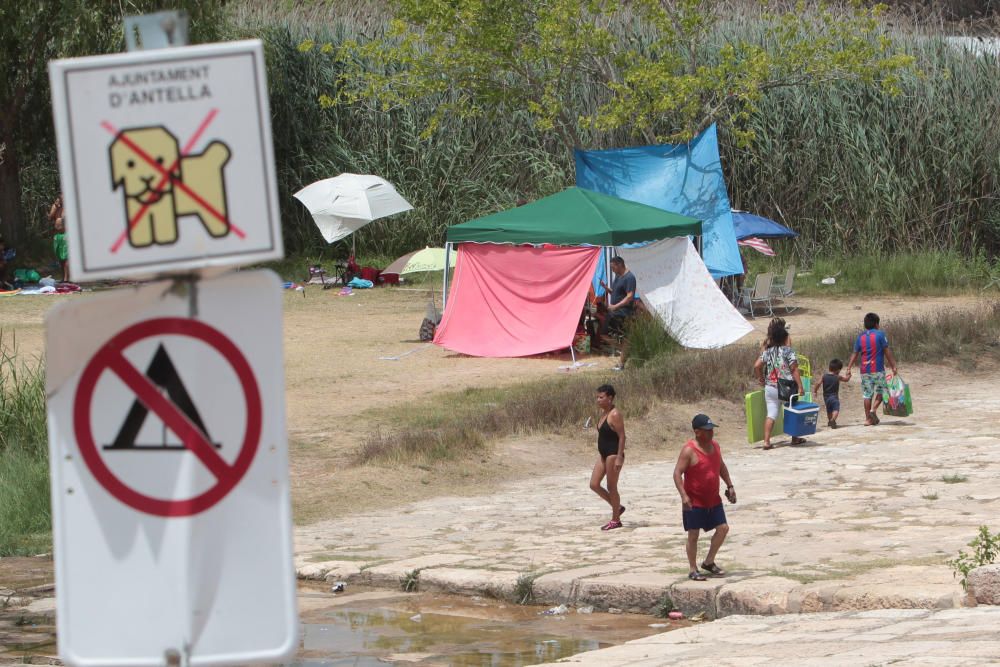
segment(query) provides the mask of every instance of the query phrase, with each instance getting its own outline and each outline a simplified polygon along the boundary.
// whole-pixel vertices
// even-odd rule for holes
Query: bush
[[[961,574],[961,583],[963,590],[967,589],[967,576],[975,568],[995,563],[1000,555],[1000,534],[991,534],[988,526],[982,525],[976,538],[969,542],[968,546],[972,547],[972,552],[967,554],[964,550],[960,550],[958,556],[954,559],[947,562],[954,570],[954,576]]]
[[[678,352],[682,348],[664,327],[662,322],[657,315],[642,311],[630,319],[627,328],[627,344],[623,352],[623,363],[633,367],[640,367],[651,360]]]

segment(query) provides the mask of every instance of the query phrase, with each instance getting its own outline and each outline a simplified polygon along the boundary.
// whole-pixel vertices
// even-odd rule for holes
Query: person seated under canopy
[[[636,280],[634,275],[628,270],[622,257],[617,256],[611,259],[610,266],[615,277],[612,281],[610,288],[601,280],[601,284],[609,293],[607,315],[602,322],[601,333],[613,332],[620,335],[624,332],[627,319],[633,315],[635,311]]]

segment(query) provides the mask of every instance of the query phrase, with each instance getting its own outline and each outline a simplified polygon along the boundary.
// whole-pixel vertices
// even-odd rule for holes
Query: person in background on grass
[[[61,282],[69,282],[68,257],[68,245],[66,239],[63,217],[59,217],[54,221],[53,251],[60,265],[62,274]]]
[[[619,516],[625,511],[625,507],[621,505],[618,484],[619,475],[624,462],[626,436],[623,417],[614,404],[616,392],[612,385],[606,384],[597,388],[597,404],[602,413],[597,424],[599,461],[594,466],[589,487],[611,506],[612,512],[611,520],[601,528],[605,531],[623,527]],[[607,490],[601,486],[601,481],[607,477]]]
[[[894,375],[898,375],[897,365],[885,334],[879,329],[880,319],[876,313],[867,313],[863,322],[865,330],[858,337],[847,366],[847,378],[850,379],[855,362],[860,358],[861,383],[866,419],[865,426],[877,425],[880,421],[876,413],[885,395],[889,395],[885,374],[885,361],[887,360]]]
[[[783,326],[769,327],[767,345],[754,365],[754,372],[760,384],[764,386],[764,395],[767,413],[764,425],[764,450],[772,449],[771,438],[774,425],[782,409],[782,402],[779,398],[778,385],[779,379],[796,381],[799,396],[804,394],[803,384],[798,367],[797,358],[789,343],[789,334]],[[792,444],[804,443],[804,438],[792,437]]]
[[[728,525],[719,491],[721,478],[726,484],[726,497],[732,503],[736,503],[736,493],[727,467],[723,460],[720,446],[713,438],[716,425],[705,414],[698,414],[691,420],[695,438],[688,441],[680,452],[673,475],[673,480],[681,498],[683,527],[687,534],[686,552],[689,565],[689,579],[702,582],[707,578],[700,572],[697,563],[697,546],[700,533],[714,530],[708,553],[700,568],[715,576],[724,576],[725,572],[714,561],[729,531]]]
[[[8,253],[4,239],[0,236],[0,289],[7,290],[12,289],[12,285],[7,281],[7,257]]]
[[[53,202],[47,215],[48,220],[53,224],[55,224],[56,220],[64,217],[63,196],[61,192]]]
[[[828,372],[823,374],[820,382],[813,387],[814,396],[822,389],[828,420],[828,426],[833,429],[837,429],[837,419],[840,411],[839,390],[840,384],[849,380],[840,374],[844,363],[837,357],[829,361]]]

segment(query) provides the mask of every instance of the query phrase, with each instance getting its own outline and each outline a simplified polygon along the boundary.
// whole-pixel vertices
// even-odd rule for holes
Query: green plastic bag
[[[14,280],[24,283],[36,283],[40,281],[40,276],[38,272],[32,269],[19,268],[14,270]]]
[[[886,379],[888,391],[888,396],[884,396],[884,413],[887,415],[905,417],[911,415],[913,411],[909,387],[898,375],[889,374]]]

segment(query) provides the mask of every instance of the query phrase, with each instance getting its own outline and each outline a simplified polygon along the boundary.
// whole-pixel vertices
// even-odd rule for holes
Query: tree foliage
[[[759,8],[767,27],[754,41],[726,39],[727,5],[709,0],[394,0],[395,17],[386,33],[369,40],[350,40],[338,46],[324,45],[343,68],[338,88],[319,100],[324,105],[364,103],[386,110],[430,98],[437,107],[424,133],[432,134],[447,113],[468,117],[527,110],[538,128],[558,133],[567,145],[596,144],[624,128],[648,141],[687,141],[713,122],[721,122],[743,144],[754,139],[746,122],[761,97],[775,88],[813,86],[844,79],[878,83],[893,92],[903,74],[913,69],[913,58],[896,52],[880,24],[881,7],[867,8],[856,2],[845,9],[799,4],[793,11],[771,14]],[[317,45],[304,42],[303,50]]]
[[[38,121],[50,114],[50,91],[47,72],[48,60],[60,58],[105,53],[124,50],[123,17],[165,9],[163,3],[152,0],[123,0],[119,2],[78,0],[42,0],[38,2],[0,2],[0,62],[5,63],[0,69],[0,220],[9,243],[17,242],[24,225],[24,214],[21,206],[20,157],[31,153],[52,139],[52,123]],[[217,35],[221,5],[219,0],[174,0],[168,7],[186,10],[191,18],[192,37],[202,40],[211,40]]]

